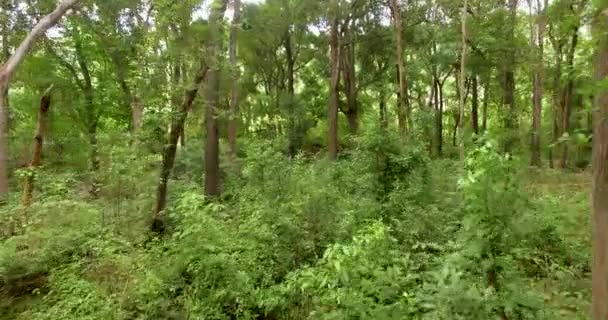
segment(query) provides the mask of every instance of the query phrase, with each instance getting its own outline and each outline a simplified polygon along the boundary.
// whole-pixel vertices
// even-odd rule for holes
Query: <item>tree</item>
[[[207,54],[209,58],[209,70],[207,76],[206,91],[205,121],[206,135],[206,146],[204,151],[205,159],[205,195],[212,198],[216,197],[220,195],[220,190],[219,143],[219,136],[217,120],[220,95],[220,83],[222,60],[222,51],[223,34],[222,21],[228,0],[214,0],[211,5],[211,11],[209,19],[209,41],[207,47]]]
[[[8,121],[8,107],[7,103],[8,99],[7,95],[10,82],[18,67],[23,61],[32,47],[37,38],[44,34],[48,29],[56,24],[66,13],[70,9],[80,1],[78,0],[63,0],[52,12],[41,19],[26,37],[13,54],[4,64],[0,70],[0,203],[6,202],[8,198],[9,187],[8,176],[8,133],[7,129]]]
[[[397,112],[399,120],[399,126],[402,137],[405,137],[408,129],[409,103],[404,52],[403,37],[403,25],[401,11],[400,0],[390,0],[390,7],[392,14],[392,22],[394,30],[395,44],[395,53],[397,69],[398,99],[397,108]]]
[[[340,5],[339,0],[332,0],[330,10],[330,30],[329,34],[330,56],[330,64],[331,74],[329,84],[328,122],[328,155],[331,160],[336,160],[338,155],[338,146],[339,142],[338,135],[338,122],[339,100],[340,61],[339,25]]]
[[[240,72],[237,59],[237,41],[241,12],[240,0],[233,0],[233,17],[231,25],[229,47],[229,62],[232,69],[232,83],[230,105],[230,117],[228,127],[229,153],[230,153],[231,161],[236,161],[237,149],[237,121],[239,106],[238,108],[239,100],[239,76]]]
[[[535,51],[535,66],[533,74],[533,112],[531,146],[531,166],[541,167],[541,130],[543,102],[544,63],[544,49],[546,17],[546,11],[548,7],[548,0],[541,4],[541,0],[536,0],[536,10],[538,15],[535,26],[531,28],[531,42]],[[531,0],[528,5],[532,8],[534,6]]]
[[[595,109],[594,120],[595,126],[593,142],[593,223],[593,250],[594,254],[592,268],[593,314],[593,320],[608,320],[608,118],[608,91],[605,85],[608,78],[608,31],[608,0],[598,1],[598,9],[594,28],[596,39],[598,43],[595,61],[595,80],[602,84],[602,89],[595,97]]]
[[[466,97],[465,90],[466,71],[467,47],[467,27],[466,23],[468,11],[468,0],[464,0],[463,8],[462,9],[461,26],[462,40],[461,45],[462,49],[461,54],[459,88],[460,95],[459,104],[459,119],[458,123],[459,137],[459,146],[460,160],[464,162],[465,158],[464,128],[465,116],[464,118]]]

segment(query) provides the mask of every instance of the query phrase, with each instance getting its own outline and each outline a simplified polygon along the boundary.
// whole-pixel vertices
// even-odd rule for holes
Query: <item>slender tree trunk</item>
[[[78,0],[64,0],[58,5],[54,11],[41,19],[26,37],[8,60],[4,64],[0,69],[0,205],[6,203],[8,199],[9,186],[8,179],[8,108],[8,91],[10,82],[18,67],[23,61],[33,45],[36,39],[57,23],[70,8],[80,1]]]
[[[444,82],[440,82],[438,79],[437,83],[438,97],[439,98],[438,105],[438,109],[436,121],[437,133],[437,156],[440,157],[443,155],[443,117],[445,101],[444,96]]]
[[[484,85],[484,95],[482,109],[482,132],[486,134],[488,127],[488,110],[490,98],[491,77],[489,76],[487,80]]]
[[[571,75],[574,68],[574,60],[576,51],[578,44],[579,33],[578,26],[576,26],[573,31],[570,47],[568,51],[567,64],[569,78],[563,93],[563,99],[562,106],[563,104],[562,121],[562,135],[570,132],[570,120],[572,112],[574,95],[574,80]],[[568,159],[569,147],[567,142],[565,142],[562,147],[562,155],[560,163],[560,168],[566,168],[568,165]]]
[[[220,188],[219,145],[219,137],[217,121],[219,100],[220,80],[221,75],[222,39],[223,30],[221,20],[225,12],[228,0],[213,0],[209,22],[209,44],[207,47],[207,54],[209,58],[209,70],[207,78],[207,91],[205,115],[206,136],[205,159],[205,195],[211,198],[214,198],[220,195]]]
[[[562,109],[562,104],[560,95],[562,90],[561,87],[561,76],[562,72],[561,53],[561,49],[559,46],[556,50],[556,64],[554,77],[553,82],[552,107],[553,111],[552,126],[552,143],[554,147],[550,148],[549,155],[549,164],[550,168],[555,168],[555,149],[557,149],[557,144],[559,140],[561,135],[560,130],[560,116]]]
[[[509,0],[508,5],[510,13],[510,17],[507,23],[509,30],[507,38],[508,53],[507,54],[503,80],[504,90],[504,105],[507,107],[505,121],[505,126],[507,130],[507,135],[504,147],[506,153],[511,153],[515,144],[517,133],[516,131],[518,126],[517,121],[517,116],[515,98],[515,91],[516,87],[515,78],[515,63],[516,57],[515,30],[517,19],[517,10],[518,0]]]
[[[379,105],[380,125],[382,129],[384,129],[388,128],[388,120],[386,102],[386,95],[384,89],[380,89],[379,94]]]
[[[164,148],[159,181],[157,187],[156,202],[152,226],[152,231],[160,233],[166,228],[162,214],[166,207],[167,200],[168,184],[169,178],[174,166],[176,155],[178,142],[189,112],[201,86],[206,77],[208,70],[207,64],[202,63],[200,68],[195,77],[192,87],[185,92],[183,100],[176,115],[172,121],[168,140]]]
[[[479,90],[478,75],[474,74],[472,78],[472,97],[471,120],[471,124],[473,131],[476,135],[480,135],[479,116]]]
[[[51,95],[52,85],[44,93],[41,98],[38,116],[36,133],[34,139],[34,145],[32,157],[29,167],[30,171],[26,177],[23,185],[22,204],[23,208],[29,208],[32,202],[34,186],[35,174],[34,170],[41,165],[42,159],[42,149],[46,131],[46,127],[48,120],[48,114],[51,104]]]
[[[345,23],[344,30],[345,43],[341,50],[342,62],[342,68],[347,105],[344,113],[347,119],[349,130],[352,135],[356,135],[358,133],[359,125],[359,116],[358,93],[355,64],[355,44],[352,33],[355,25],[354,26],[354,19],[351,26],[348,21]]]
[[[402,22],[400,0],[390,0],[390,4],[392,15],[392,19],[396,44],[396,58],[398,82],[398,104],[397,111],[399,123],[400,133],[402,137],[406,136],[408,129],[409,98],[408,97],[406,72],[404,52],[403,35],[403,27]]]
[[[296,156],[301,146],[301,136],[300,127],[295,108],[295,66],[296,58],[293,51],[292,36],[289,26],[284,35],[285,39],[283,44],[286,52],[287,68],[287,83],[289,114],[289,130],[288,153],[291,158]],[[286,8],[290,5],[287,2],[284,4]]]
[[[593,184],[593,253],[592,275],[593,309],[593,320],[608,320],[608,314],[608,118],[608,91],[604,88],[595,96],[594,132],[593,171],[594,175]],[[605,81],[608,75],[608,0],[600,0],[598,4],[598,10],[594,27],[598,44],[595,66],[595,77],[598,83]]]
[[[535,46],[537,51],[536,66],[534,71],[533,82],[534,87],[533,92],[533,113],[531,147],[531,166],[542,167],[541,158],[541,128],[542,120],[543,98],[544,60],[544,37],[546,21],[546,9],[548,6],[548,0],[545,0],[544,7],[539,0],[537,0],[537,10],[540,14],[535,32],[533,31],[532,41]]]
[[[337,0],[332,0],[332,8],[334,11],[331,18],[330,35],[330,51],[331,75],[329,91],[330,96],[329,98],[328,119],[329,123],[328,126],[329,130],[328,135],[328,155],[331,160],[336,160],[338,155],[338,121],[339,99],[340,62],[340,48],[338,31],[339,21],[339,4]]]
[[[462,38],[461,45],[462,46],[461,50],[460,75],[460,79],[459,83],[460,87],[459,114],[458,128],[459,142],[459,151],[460,159],[464,164],[465,156],[464,128],[465,104],[466,99],[465,88],[466,77],[467,47],[466,41],[467,37],[467,29],[466,20],[468,9],[468,0],[464,0],[464,2],[461,13],[462,17],[461,26],[461,34]]]
[[[240,23],[240,0],[233,0],[233,19],[231,24],[230,37],[229,58],[229,62],[232,69],[232,83],[230,105],[230,116],[228,124],[228,130],[229,152],[230,158],[234,166],[236,164],[237,154],[237,128],[239,108],[239,76],[240,72],[237,59],[237,43],[238,31]]]

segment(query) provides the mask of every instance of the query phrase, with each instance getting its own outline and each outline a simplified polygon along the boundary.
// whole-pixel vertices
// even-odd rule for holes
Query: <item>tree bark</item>
[[[569,78],[563,93],[562,94],[562,126],[561,131],[563,135],[570,132],[570,120],[572,112],[574,95],[574,80],[572,77],[572,72],[574,68],[574,60],[579,38],[579,27],[575,25],[571,38],[570,47],[568,51],[567,60],[568,76]],[[569,146],[567,142],[564,142],[562,148],[562,154],[560,162],[560,167],[565,169],[568,165],[568,160]]]
[[[355,44],[352,33],[355,26],[353,19],[350,26],[348,20],[344,25],[344,33],[345,43],[342,47],[341,55],[342,57],[342,73],[344,82],[344,86],[347,103],[344,112],[347,119],[349,130],[352,135],[356,135],[358,133],[359,125],[359,117],[358,94],[357,81],[356,77],[355,62],[356,57],[355,52]]]
[[[162,214],[166,207],[167,200],[168,184],[169,177],[173,169],[175,161],[178,142],[188,114],[202,84],[206,77],[208,70],[207,64],[202,63],[200,68],[196,75],[191,89],[186,91],[178,111],[172,121],[168,140],[165,145],[163,154],[159,181],[157,187],[156,202],[152,225],[152,231],[162,233],[165,227],[164,219]]]
[[[484,95],[482,109],[482,128],[481,128],[483,133],[486,133],[488,128],[488,110],[490,98],[490,94],[491,78],[489,75],[488,78],[484,85]]]
[[[21,43],[10,58],[5,63],[0,69],[0,204],[6,203],[8,199],[9,185],[8,178],[8,95],[7,97],[10,82],[18,67],[24,60],[37,38],[46,32],[50,27],[54,26],[69,9],[79,2],[79,0],[64,0],[57,6],[55,10],[41,19]]]
[[[398,97],[397,113],[399,122],[400,133],[403,138],[406,136],[408,129],[409,99],[408,97],[406,72],[404,52],[403,35],[403,29],[401,11],[399,0],[389,0],[392,14],[392,19],[394,31],[396,56],[397,71]]]
[[[219,137],[217,120],[218,112],[221,71],[222,45],[223,39],[222,20],[227,4],[228,0],[213,0],[209,22],[209,43],[207,47],[207,54],[209,58],[209,71],[207,77],[207,88],[205,116],[206,138],[206,146],[204,151],[205,159],[205,195],[210,198],[214,198],[220,195],[220,190],[219,143]]]
[[[544,37],[546,21],[546,11],[548,7],[548,0],[544,0],[544,5],[541,5],[541,1],[537,0],[537,10],[540,14],[535,30],[532,31],[532,41],[537,50],[536,64],[533,77],[533,112],[531,146],[531,166],[542,167],[541,154],[541,131],[544,87],[543,89],[544,75]]]
[[[462,17],[461,26],[461,34],[462,38],[461,45],[462,46],[461,50],[460,75],[460,79],[459,83],[460,87],[459,112],[458,130],[459,142],[459,150],[460,160],[464,163],[465,158],[464,125],[465,106],[466,96],[465,92],[466,72],[467,46],[466,42],[467,38],[467,31],[466,20],[468,8],[468,0],[464,0],[464,2],[461,13]]]
[[[330,24],[330,37],[329,41],[330,45],[330,53],[331,75],[329,87],[328,128],[328,155],[330,160],[336,160],[338,155],[338,122],[339,100],[340,63],[340,48],[338,31],[339,27],[339,5],[338,0],[332,0],[332,7],[333,10]]]
[[[30,172],[28,172],[23,185],[22,204],[23,208],[29,208],[32,202],[34,186],[35,174],[34,170],[41,165],[42,159],[42,153],[43,143],[45,138],[46,128],[48,120],[48,114],[51,104],[51,92],[53,87],[51,85],[44,93],[41,98],[40,103],[38,116],[36,133],[34,139],[34,145],[32,157],[29,167]]]
[[[515,91],[516,87],[515,78],[515,65],[516,55],[515,30],[517,19],[517,10],[518,0],[508,0],[508,8],[510,12],[510,16],[507,22],[507,26],[509,29],[507,36],[507,44],[508,49],[503,77],[504,77],[503,81],[504,99],[503,103],[506,108],[505,127],[507,130],[507,136],[505,140],[504,149],[505,153],[509,153],[512,152],[514,147],[517,133],[517,118],[515,98]]]
[[[478,75],[474,74],[472,77],[472,96],[471,119],[471,124],[473,131],[475,135],[480,135],[479,116],[479,86]]]
[[[228,133],[229,151],[230,159],[234,167],[236,163],[237,155],[237,131],[239,107],[239,76],[240,72],[237,59],[237,40],[241,14],[240,11],[240,0],[233,0],[233,9],[234,13],[230,31],[229,58],[229,62],[232,69],[232,83],[230,103],[230,117],[228,123]]]
[[[604,88],[595,97],[594,131],[593,170],[593,223],[593,247],[592,280],[593,320],[608,320],[608,314],[608,118],[608,91]],[[605,81],[608,76],[608,31],[608,0],[600,0],[598,4],[598,11],[594,27],[598,44],[595,66],[595,77],[598,83]]]

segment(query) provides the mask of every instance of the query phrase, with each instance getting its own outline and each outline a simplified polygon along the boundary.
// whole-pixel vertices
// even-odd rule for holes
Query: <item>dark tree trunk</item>
[[[32,202],[34,186],[35,174],[34,170],[41,165],[42,159],[42,150],[45,137],[48,114],[51,104],[51,93],[52,87],[48,88],[41,97],[37,122],[37,127],[34,139],[34,146],[31,161],[28,168],[32,171],[26,177],[23,185],[22,204],[24,208],[30,207]]]
[[[471,123],[473,131],[475,135],[479,135],[480,131],[479,122],[479,94],[478,81],[478,77],[475,73],[472,78],[472,102],[471,119]]]
[[[344,113],[347,119],[349,130],[352,135],[358,134],[359,124],[358,92],[355,65],[355,45],[352,33],[354,26],[354,20],[352,25],[347,25],[350,23],[346,21],[344,28],[344,36],[346,44],[342,48],[341,54],[342,58],[342,73],[344,82],[344,86],[347,103]]]
[[[177,146],[182,131],[188,114],[197,95],[200,87],[206,77],[208,70],[207,64],[202,64],[195,78],[191,89],[187,90],[175,116],[172,121],[168,140],[165,145],[163,153],[159,182],[157,187],[156,202],[152,226],[152,231],[157,232],[163,232],[165,223],[162,214],[166,207],[167,200],[168,182],[170,176],[173,169],[176,156]]]
[[[608,320],[608,122],[606,118],[608,114],[608,90],[604,89],[595,96],[594,130],[593,171],[594,177],[593,182],[593,255],[592,272],[593,320]],[[599,5],[594,27],[598,44],[597,54],[595,64],[595,77],[598,83],[605,81],[608,75],[608,1],[602,0]]]
[[[574,68],[574,60],[576,51],[578,44],[579,33],[578,26],[576,26],[573,31],[570,47],[568,51],[567,64],[569,78],[563,93],[563,99],[562,103],[563,107],[562,116],[562,135],[570,132],[570,120],[573,106],[574,94],[574,80],[571,75]],[[568,143],[564,142],[562,148],[562,155],[560,163],[560,168],[566,168],[568,165],[568,158],[569,148]]]
[[[503,82],[504,98],[503,104],[506,108],[505,127],[507,131],[507,136],[505,140],[504,149],[505,153],[512,153],[515,144],[517,133],[516,131],[518,127],[517,114],[515,99],[515,91],[516,87],[515,78],[515,62],[516,58],[515,29],[517,18],[517,10],[518,0],[509,0],[508,5],[510,13],[510,16],[507,22],[509,30],[507,37],[507,41],[508,51],[506,59]]]
[[[219,137],[217,120],[218,114],[221,70],[222,44],[222,35],[223,33],[221,20],[225,12],[228,0],[215,0],[212,4],[212,11],[209,20],[209,44],[207,47],[207,54],[210,59],[209,64],[209,71],[207,77],[207,90],[205,116],[206,137],[205,158],[205,195],[210,198],[214,198],[220,196],[220,182],[221,184],[219,161]]]
[[[301,146],[299,119],[297,117],[295,107],[295,56],[293,50],[292,37],[291,32],[288,27],[284,35],[285,39],[283,44],[286,52],[287,68],[287,83],[289,115],[289,130],[288,153],[291,158],[296,156]]]
[[[331,65],[331,77],[329,85],[329,92],[328,123],[328,155],[331,160],[336,160],[338,155],[338,122],[339,100],[340,61],[340,51],[338,29],[338,16],[339,4],[337,0],[332,0],[332,9],[336,11],[332,13],[330,31],[330,40],[329,38],[331,57],[330,61]]]
[[[531,41],[536,48],[537,53],[536,60],[536,65],[533,76],[533,110],[532,114],[533,118],[532,123],[531,150],[531,166],[542,167],[541,158],[541,133],[543,101],[544,57],[544,37],[546,21],[546,13],[545,11],[548,6],[548,0],[545,0],[545,4],[541,8],[541,1],[537,0],[537,9],[541,14],[536,25],[536,30],[532,32],[532,37]]]
[[[397,112],[399,123],[400,133],[402,137],[406,136],[408,129],[409,99],[408,94],[404,51],[403,36],[403,24],[401,11],[400,0],[390,0],[390,7],[392,14],[392,20],[396,45],[395,49],[396,51],[397,79],[398,89],[398,101]]]

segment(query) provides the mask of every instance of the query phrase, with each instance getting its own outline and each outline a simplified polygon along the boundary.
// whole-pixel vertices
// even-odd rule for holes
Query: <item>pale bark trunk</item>
[[[401,136],[404,137],[407,135],[408,127],[409,101],[407,89],[407,84],[403,38],[403,29],[401,11],[399,0],[390,0],[390,5],[392,13],[392,18],[396,47],[396,56],[398,83],[398,98],[397,111]]]
[[[239,75],[240,73],[237,58],[237,40],[240,21],[240,0],[233,0],[233,7],[234,13],[231,25],[230,36],[229,61],[232,71],[232,83],[230,103],[230,118],[228,124],[228,130],[229,152],[230,158],[235,166],[237,155],[237,131],[239,107]]]
[[[338,121],[339,99],[340,62],[340,50],[338,30],[338,17],[339,5],[337,0],[332,0],[332,8],[334,11],[331,18],[330,35],[330,49],[331,77],[329,85],[329,91],[328,122],[328,155],[331,160],[336,160],[338,155]]]
[[[460,79],[459,83],[460,87],[459,112],[458,130],[459,142],[459,151],[460,159],[464,164],[465,156],[464,127],[465,103],[466,99],[465,88],[466,73],[467,45],[466,46],[467,32],[466,19],[468,8],[468,0],[464,0],[464,4],[462,10],[461,34],[462,38],[461,45],[462,46],[460,68]]]
[[[223,32],[221,23],[222,18],[226,9],[228,0],[214,0],[212,4],[211,12],[209,20],[209,43],[207,47],[207,54],[209,58],[209,71],[207,77],[207,88],[205,115],[206,145],[204,152],[205,158],[205,195],[211,198],[219,197],[220,191],[219,144],[219,136],[217,120],[218,113],[220,82],[221,75],[222,39]]]
[[[593,320],[608,320],[608,118],[608,90],[604,89],[595,96],[594,132],[593,171],[594,175],[593,184],[593,253],[592,274]],[[595,64],[595,77],[598,83],[606,80],[608,73],[608,20],[608,0],[603,0],[599,3],[598,14],[595,24],[596,37],[599,42]]]
[[[79,2],[79,0],[64,0],[58,5],[54,11],[41,19],[26,37],[12,55],[0,69],[0,205],[7,202],[9,189],[8,176],[8,92],[9,84],[18,67],[25,58],[37,38],[46,32],[50,27],[54,26],[69,9]]]

